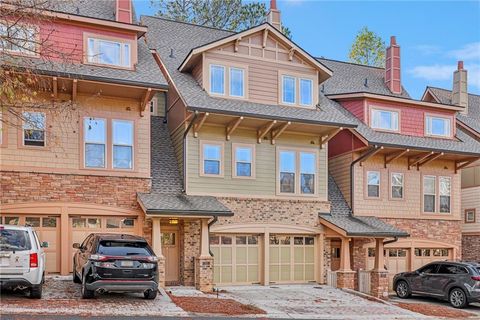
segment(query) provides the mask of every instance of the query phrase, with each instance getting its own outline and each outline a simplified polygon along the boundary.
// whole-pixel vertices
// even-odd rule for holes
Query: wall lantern
[[[172,225],[177,225],[179,222],[180,221],[176,218],[169,218],[169,224]]]

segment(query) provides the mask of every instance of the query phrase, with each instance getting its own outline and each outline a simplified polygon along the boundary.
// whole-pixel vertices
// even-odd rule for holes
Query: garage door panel
[[[233,273],[233,268],[230,266],[222,266],[221,269],[221,277],[223,282],[225,282],[229,283],[233,282],[232,271]]]
[[[259,262],[259,251],[258,247],[249,247],[248,252],[248,260],[250,264],[258,264]]]
[[[248,281],[248,277],[247,274],[248,270],[246,265],[241,266],[237,265],[236,268],[236,281],[239,282],[246,282]]]
[[[239,264],[247,264],[248,259],[247,252],[247,248],[245,247],[237,247],[236,250],[236,263]]]
[[[305,247],[305,263],[309,263],[313,264],[315,260],[315,251],[314,247]]]
[[[248,267],[248,281],[251,282],[257,282],[260,280],[259,277],[259,269],[258,265],[251,265],[249,266]]]
[[[302,247],[294,247],[294,262],[297,263],[303,263],[305,259],[304,250],[304,248]]]
[[[220,259],[221,264],[231,264],[232,262],[232,248],[226,248],[222,247],[221,250],[221,255],[220,253],[221,261]]]
[[[309,264],[305,265],[305,278],[308,280],[314,280],[315,276],[315,268],[314,264]]]
[[[297,264],[294,267],[294,280],[297,281],[302,281],[304,278],[305,267],[302,263],[301,265]]]
[[[289,263],[290,265],[291,259],[291,251],[290,247],[281,247],[280,250],[280,263]]]

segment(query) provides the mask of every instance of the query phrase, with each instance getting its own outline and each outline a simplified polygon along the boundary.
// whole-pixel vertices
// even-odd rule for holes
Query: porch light
[[[169,224],[173,225],[177,225],[179,222],[180,221],[176,218],[169,218]]]

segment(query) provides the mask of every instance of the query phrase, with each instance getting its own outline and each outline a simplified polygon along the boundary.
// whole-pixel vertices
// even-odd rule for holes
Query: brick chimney
[[[468,113],[468,100],[467,77],[467,70],[464,69],[463,61],[458,61],[457,70],[454,71],[453,78],[452,101],[453,105],[461,106],[465,108],[464,113]]]
[[[132,13],[133,13],[131,0],[116,0],[116,21],[131,24],[132,22]]]
[[[277,30],[281,31],[281,14],[279,10],[277,9],[276,0],[271,0],[270,3],[270,9],[267,15],[267,22],[274,26]]]
[[[391,36],[390,40],[390,44],[386,51],[385,81],[385,83],[392,93],[399,94],[402,92],[401,80],[400,57],[400,47],[397,45],[395,36]]]

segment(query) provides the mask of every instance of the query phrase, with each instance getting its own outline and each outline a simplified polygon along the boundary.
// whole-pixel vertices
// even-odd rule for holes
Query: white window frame
[[[464,210],[465,214],[465,223],[475,223],[476,221],[476,209],[472,208],[470,209],[466,209]],[[468,219],[469,214],[473,214],[473,219]]]
[[[390,198],[393,200],[403,200],[405,197],[405,176],[403,173],[397,172],[391,172],[390,175]],[[402,193],[402,197],[398,198],[393,196],[393,188],[396,187],[401,187]],[[394,185],[393,180],[393,176],[396,175],[400,175],[401,177],[401,185]]]
[[[105,118],[85,117],[84,116],[82,125],[83,127],[83,167],[87,169],[97,170],[105,169],[107,168],[108,150],[107,145],[108,141],[108,137],[107,135],[108,131],[107,128],[108,124],[108,120]],[[104,123],[104,135],[105,139],[103,143],[100,143],[96,141],[95,142],[91,142],[87,141],[87,135],[85,131],[85,125],[86,121],[94,121],[96,120],[102,120]],[[87,166],[86,161],[87,163],[87,157],[86,152],[87,150],[86,145],[89,144],[104,145],[104,166],[102,167],[93,167]]]
[[[225,96],[227,91],[227,68],[223,65],[217,64],[212,62],[209,66],[209,80],[208,78],[209,84],[209,93],[213,95]],[[215,67],[218,67],[223,69],[223,93],[215,92],[214,93],[212,89],[213,75],[212,69]]]
[[[135,156],[135,147],[134,149],[135,141],[135,122],[132,120],[117,119],[113,119],[111,120],[112,128],[112,136],[111,141],[112,143],[111,148],[111,152],[112,168],[116,170],[132,170],[134,169],[135,161],[134,162]],[[131,136],[132,143],[131,145],[125,144],[116,144],[114,140],[115,133],[114,135],[115,128],[114,123],[117,122],[122,122],[131,124],[132,129]],[[122,146],[131,147],[132,152],[131,157],[132,157],[131,162],[131,167],[129,168],[125,168],[115,167],[114,156],[114,150],[115,146]]]
[[[245,70],[244,68],[236,67],[229,67],[229,96],[237,98],[245,98]],[[241,71],[242,75],[242,95],[234,95],[232,92],[232,70]]]
[[[366,182],[365,180],[366,188],[366,193],[365,191],[366,198],[371,199],[380,199],[381,197],[381,172],[376,170],[369,170],[367,171],[366,172]],[[378,174],[378,184],[373,184],[369,184],[369,175],[370,173],[374,173]],[[369,187],[370,185],[373,186],[378,186],[378,196],[370,196],[369,193]]]
[[[437,212],[437,194],[438,190],[437,183],[437,176],[429,175],[424,175],[422,179],[422,203],[423,209],[422,207],[422,212],[429,214],[433,214]],[[434,207],[433,211],[425,211],[425,195],[434,196]],[[431,178],[435,179],[433,184],[435,189],[433,193],[426,193],[425,189],[425,184],[426,178]]]
[[[281,147],[277,147],[276,156],[277,157],[276,164],[276,176],[277,192],[276,190],[277,195],[285,196],[304,197],[314,197],[318,196],[318,192],[319,162],[319,154],[317,150],[309,148],[297,148]],[[281,192],[281,162],[280,153],[283,152],[293,152],[294,154],[295,167],[294,170],[294,192]],[[302,193],[301,186],[301,176],[302,172],[301,163],[301,153],[309,153],[315,156],[314,183],[314,193]]]
[[[25,123],[25,120],[23,120],[22,127],[22,146],[26,147],[39,148],[43,148],[47,146],[47,134],[46,130],[47,124],[47,116],[45,112],[31,111],[25,111],[21,113],[24,119],[28,118],[24,115],[27,114],[42,114],[44,120],[43,125],[43,129],[34,128],[30,128],[31,124]],[[37,145],[39,146],[25,144],[25,130],[30,130],[43,131],[43,145]]]
[[[200,173],[199,171],[200,176],[209,177],[216,177],[223,178],[224,176],[224,143],[216,141],[211,141],[203,140],[199,143],[200,149],[199,147],[200,157]],[[216,146],[220,147],[219,172],[219,174],[213,174],[205,173],[205,169],[204,162],[206,160],[210,160],[204,158],[204,146],[207,146],[205,145]],[[213,160],[217,161],[217,158]]]
[[[425,117],[425,135],[429,136],[438,137],[447,137],[447,138],[452,136],[452,119],[448,117],[439,116],[433,115],[428,115],[428,113]],[[440,120],[444,121],[444,126],[445,134],[436,134],[432,133],[432,121],[434,120]]]
[[[291,105],[296,105],[297,99],[297,79],[295,76],[287,75],[282,75],[281,78],[281,89],[282,87],[281,94],[281,98],[282,104]],[[285,79],[288,78],[293,79],[294,85],[293,90],[294,88],[293,95],[293,102],[289,102],[284,100],[285,86]]]
[[[125,68],[132,68],[132,45],[129,41],[113,40],[107,39],[100,37],[88,36],[86,42],[86,50],[87,62],[93,64],[97,64],[107,66],[111,66]],[[99,52],[99,42],[102,41],[120,45],[120,51],[119,64],[107,63],[101,61],[100,58],[101,52]],[[128,48],[129,55],[128,60],[125,56],[125,49]],[[90,43],[92,39],[93,43],[93,48],[90,48]],[[92,49],[93,54],[90,54]]]
[[[451,205],[452,207],[452,178],[447,176],[439,176],[438,179],[438,202],[439,200],[438,207],[438,212],[442,214],[450,214],[452,210]],[[448,197],[449,201],[449,211],[447,212],[448,211],[443,212],[441,208],[441,198],[444,197]],[[449,190],[448,194],[442,194],[441,185],[442,180],[448,180],[449,184]]]
[[[233,178],[246,179],[255,179],[255,145],[251,144],[233,143],[232,146],[232,176]],[[251,153],[251,161],[250,163],[251,167],[250,176],[238,176],[237,173],[237,163],[241,161],[237,161],[237,149],[239,148],[249,148]]]
[[[314,101],[313,97],[314,95],[313,80],[308,78],[304,78],[300,77],[298,80],[299,92],[299,104],[300,106],[311,107],[313,106],[313,101]],[[309,81],[310,83],[310,101],[312,101],[308,104],[306,104],[302,103],[302,94],[301,85],[302,81]]]
[[[375,107],[371,107],[370,110],[370,124],[371,128],[377,130],[393,132],[399,132],[400,128],[400,112],[399,110],[395,110],[383,108]],[[379,115],[383,112],[390,113],[392,116],[392,123],[393,125],[394,114],[396,114],[396,127],[388,128],[384,128],[380,126],[376,126],[375,123],[375,114],[378,113]]]
[[[11,48],[7,48],[4,50],[16,54],[32,56],[38,56],[38,34],[39,32],[37,27],[33,26],[20,24],[12,25],[8,27],[4,24],[0,22],[0,34],[5,34],[8,28],[16,28],[26,30],[27,36],[30,39],[25,39],[24,41],[33,47],[27,49],[21,46],[17,46],[18,49]],[[6,46],[12,46],[12,44],[6,41],[6,44],[2,44],[0,47],[1,50]]]

